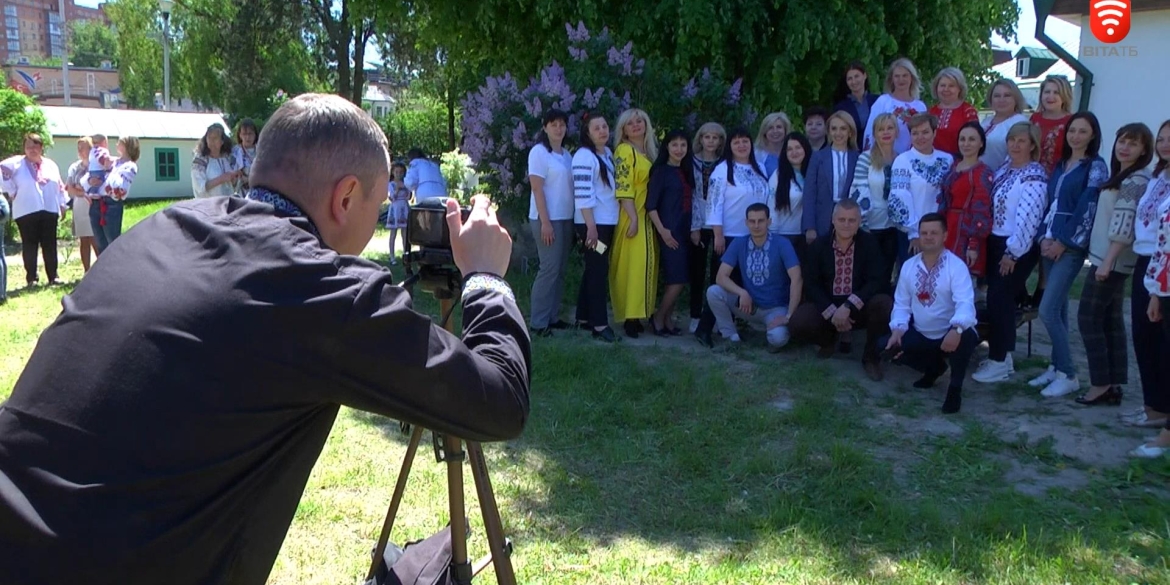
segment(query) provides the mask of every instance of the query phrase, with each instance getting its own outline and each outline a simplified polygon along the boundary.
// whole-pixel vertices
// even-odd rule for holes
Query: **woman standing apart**
[[[830,148],[816,150],[808,157],[807,192],[802,212],[801,229],[807,240],[797,248],[798,251],[820,237],[827,237],[830,230],[832,213],[836,203],[849,195],[859,154],[857,146],[857,130],[851,117],[843,112],[836,112],[828,118]]]
[[[95,200],[90,209],[90,219],[93,226],[98,252],[103,252],[117,238],[121,235],[124,206],[124,201],[129,195],[131,187],[137,173],[137,162],[140,151],[139,140],[135,137],[122,137],[117,143],[117,151],[118,157],[100,188],[101,196]],[[91,185],[97,179],[90,178]]]
[[[769,231],[788,239],[799,258],[803,258],[808,246],[801,227],[804,216],[804,206],[809,204],[806,195],[806,175],[809,170],[811,155],[813,148],[807,137],[797,131],[787,136],[786,154],[777,171],[769,180],[766,203],[772,211]]]
[[[57,223],[64,213],[67,200],[65,189],[57,165],[43,156],[43,140],[40,135],[31,133],[24,136],[24,156],[15,156],[0,162],[0,177],[4,192],[11,194],[11,215],[17,224],[22,243],[22,252],[28,286],[35,286],[38,281],[37,253],[39,248],[43,258],[49,285],[61,284],[58,274],[57,233]]]
[[[1118,130],[1111,159],[1111,177],[1101,188],[1093,221],[1089,247],[1090,266],[1087,271],[1078,309],[1078,323],[1087,354],[1091,388],[1076,401],[1084,405],[1120,404],[1123,385],[1127,384],[1128,368],[1127,338],[1122,314],[1125,284],[1135,267],[1136,257],[1132,249],[1137,202],[1145,191],[1150,179],[1147,168],[1152,159],[1154,146],[1152,132],[1143,123],[1130,123]]]
[[[873,146],[859,156],[852,185],[851,198],[857,201],[862,211],[862,227],[875,236],[885,263],[883,269],[886,284],[890,285],[899,253],[899,227],[890,217],[888,208],[891,186],[892,163],[896,157],[893,146],[898,133],[898,125],[893,115],[888,113],[875,116],[872,122]]]
[[[1147,310],[1151,305],[1151,294],[1145,279],[1153,257],[1158,254],[1159,220],[1159,210],[1170,204],[1170,164],[1170,119],[1160,126],[1155,144],[1158,160],[1151,180],[1138,203],[1136,215],[1134,249],[1136,260],[1131,290],[1131,308],[1132,340],[1143,393],[1143,407],[1123,414],[1122,421],[1132,426],[1159,428],[1170,422],[1170,329],[1164,329],[1162,324],[1151,320]],[[1159,256],[1163,259],[1170,260],[1170,256]]]
[[[1037,128],[1028,122],[1020,122],[1009,129],[1007,140],[1009,159],[995,174],[992,199],[993,221],[987,248],[987,303],[989,314],[989,359],[981,364],[972,378],[979,383],[994,383],[1008,380],[1014,372],[1013,353],[1016,341],[1016,298],[1024,292],[1026,281],[1039,259],[1039,251],[1035,241],[1045,211],[1047,196],[1047,174],[1037,161],[1039,154],[1039,136]]]
[[[913,117],[927,112],[927,108],[920,98],[921,90],[921,81],[916,68],[908,58],[899,58],[892,63],[887,73],[884,85],[884,94],[875,101],[870,111],[870,116],[875,117],[884,113],[892,113],[899,124],[899,131],[895,143],[895,153],[900,155],[911,147],[909,122]],[[873,135],[867,130],[864,141],[864,148],[869,149],[873,143]]]
[[[713,234],[706,221],[710,181],[712,173],[723,157],[724,146],[726,141],[726,132],[720,124],[710,121],[701,126],[695,136],[692,147],[694,166],[694,176],[695,188],[692,200],[692,219],[688,259],[690,266],[690,332],[694,333],[697,329],[702,312],[706,288],[714,282],[718,267],[714,263],[720,260],[711,254]],[[706,272],[710,263],[711,269],[709,280]]]
[[[959,133],[962,127],[969,122],[978,122],[978,112],[967,100],[968,86],[963,72],[956,67],[946,67],[935,76],[931,87],[932,95],[937,103],[929,108],[929,113],[939,118],[939,127],[935,139],[935,147],[956,157],[960,157],[959,146]]]
[[[568,329],[569,325],[559,317],[564,287],[564,273],[573,240],[574,201],[572,171],[572,155],[564,145],[568,119],[566,112],[555,109],[545,111],[539,142],[530,149],[528,160],[528,175],[531,185],[529,218],[539,257],[539,270],[532,287],[530,326],[538,335],[547,336],[555,329]]]
[[[610,343],[618,339],[609,325],[608,304],[610,250],[614,243],[614,236],[619,217],[619,205],[615,195],[615,165],[612,152],[607,145],[610,135],[608,124],[604,117],[587,113],[582,120],[579,142],[581,146],[573,156],[572,164],[575,210],[574,216],[577,238],[584,243],[584,270],[577,301],[577,321],[591,328],[593,338]]]
[[[235,194],[235,183],[242,175],[242,171],[235,167],[236,161],[232,154],[232,141],[226,136],[224,127],[217,122],[208,127],[203,138],[201,138],[195,150],[195,157],[192,163],[191,177],[194,196],[200,198],[219,196],[230,196]]]
[[[625,333],[635,339],[644,329],[639,320],[652,316],[656,294],[658,272],[656,242],[651,232],[646,213],[650,168],[658,152],[649,116],[641,109],[628,109],[619,116],[614,152],[616,168],[616,196],[622,209],[617,226],[610,267],[610,285],[615,320],[623,322]]]
[[[91,201],[86,193],[88,163],[89,155],[93,145],[90,137],[86,136],[77,140],[77,151],[80,159],[74,162],[69,168],[65,186],[67,192],[72,199],[73,223],[73,233],[79,240],[79,250],[84,271],[88,272],[91,265],[91,250],[95,256],[97,251],[90,214]]]
[[[1067,77],[1058,75],[1050,75],[1042,83],[1040,89],[1040,109],[1031,116],[1031,122],[1038,126],[1041,138],[1041,147],[1040,163],[1050,175],[1061,156],[1065,130],[1072,113],[1073,92]]]
[[[1014,82],[1008,79],[999,79],[991,87],[988,100],[991,104],[994,112],[982,121],[987,143],[985,153],[981,158],[990,169],[997,170],[1002,165],[1007,156],[1006,136],[1010,128],[1017,123],[1029,121],[1022,113],[1025,105],[1024,97]]]
[[[984,153],[985,144],[983,131],[978,121],[972,121],[963,125],[958,135],[958,148],[962,157],[943,181],[940,208],[947,221],[946,248],[967,262],[970,273],[976,277],[984,277],[987,258],[987,240],[992,228],[991,193],[993,189],[994,172],[978,158]]]
[[[659,249],[663,264],[666,289],[660,305],[651,320],[651,327],[656,336],[681,335],[681,330],[674,325],[673,320],[675,305],[685,285],[689,282],[688,241],[690,232],[692,200],[695,189],[693,168],[694,164],[690,153],[688,136],[680,129],[667,134],[664,142],[665,148],[661,150],[651,170],[646,209],[659,238]]]
[[[1044,234],[1041,244],[1042,263],[1048,276],[1047,289],[1041,301],[1039,313],[1052,342],[1052,363],[1046,372],[1029,382],[1032,387],[1044,387],[1041,394],[1046,397],[1058,397],[1077,391],[1079,384],[1071,354],[1068,325],[1069,292],[1087,257],[1096,206],[1101,187],[1109,178],[1109,168],[1098,154],[1101,141],[1099,121],[1091,112],[1078,112],[1070,120],[1066,134],[1063,156],[1049,180],[1048,195],[1051,205],[1044,222]]]

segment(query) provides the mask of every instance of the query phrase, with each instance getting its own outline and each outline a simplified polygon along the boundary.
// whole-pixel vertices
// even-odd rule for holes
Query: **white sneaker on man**
[[[1041,391],[1042,396],[1047,397],[1061,397],[1075,392],[1080,389],[1079,381],[1076,376],[1070,377],[1061,372],[1056,372],[1056,378]]]
[[[699,325],[699,319],[691,318],[689,326],[689,333],[695,333]]]
[[[1004,361],[987,360],[980,365],[976,372],[972,375],[972,379],[981,383],[993,383],[1007,381],[1014,373],[1014,366],[1012,354],[1008,353]]]
[[[1048,385],[1056,379],[1057,373],[1054,366],[1050,365],[1046,371],[1039,376],[1029,381],[1028,385],[1032,387],[1044,387]]]

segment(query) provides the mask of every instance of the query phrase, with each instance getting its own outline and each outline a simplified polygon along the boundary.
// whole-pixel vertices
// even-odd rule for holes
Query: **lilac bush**
[[[742,79],[729,83],[708,70],[683,81],[668,70],[635,55],[632,42],[619,43],[606,28],[595,35],[579,22],[576,27],[566,24],[567,49],[562,62],[555,59],[522,87],[512,73],[487,78],[482,86],[461,100],[463,149],[483,176],[487,189],[507,210],[522,213],[528,206],[527,156],[541,129],[541,115],[551,107],[569,113],[568,141],[573,149],[584,112],[600,113],[610,121],[612,133],[619,114],[632,106],[647,111],[659,136],[671,128],[684,128],[691,132],[704,122],[717,121],[728,127],[755,122],[756,114],[741,97]]]

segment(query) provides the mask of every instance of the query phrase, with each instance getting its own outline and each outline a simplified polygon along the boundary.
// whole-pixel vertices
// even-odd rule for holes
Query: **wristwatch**
[[[952,329],[959,334],[962,335],[965,329],[961,326],[955,325],[951,327],[953,328]]]

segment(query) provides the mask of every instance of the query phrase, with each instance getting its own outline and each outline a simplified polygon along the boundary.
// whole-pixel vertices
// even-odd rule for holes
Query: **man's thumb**
[[[453,236],[457,236],[461,233],[462,223],[461,210],[458,201],[452,198],[447,198],[445,202],[446,210],[446,219],[449,229],[449,233]]]

